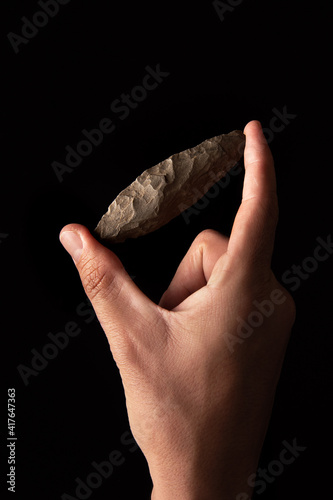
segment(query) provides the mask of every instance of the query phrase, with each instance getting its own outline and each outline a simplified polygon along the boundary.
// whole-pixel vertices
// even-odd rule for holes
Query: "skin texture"
[[[271,259],[278,214],[275,173],[273,159],[259,122],[253,120],[243,129],[246,136],[243,199],[235,219],[230,239],[212,230],[205,230],[197,236],[181,263],[170,285],[157,305],[144,295],[130,278],[115,254],[98,243],[84,226],[73,224],[64,227],[60,235],[62,243],[72,256],[85,289],[108,339],[113,356],[121,374],[131,429],[148,462],[153,483],[152,500],[199,500],[248,499],[252,493],[246,479],[256,470],[290,333],[295,317],[295,305],[290,295],[277,281],[271,270]],[[244,323],[255,323],[259,308],[253,302],[267,305],[267,313],[256,326],[245,328]]]

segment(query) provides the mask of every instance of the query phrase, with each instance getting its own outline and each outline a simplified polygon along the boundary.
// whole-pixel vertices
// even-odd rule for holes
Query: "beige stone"
[[[156,165],[146,170],[131,184],[119,193],[99,222],[95,230],[101,238],[114,243],[122,242],[128,238],[135,238],[154,231],[167,223],[195,203],[240,160],[243,154],[245,143],[245,135],[238,130],[208,139],[194,147],[173,155]]]

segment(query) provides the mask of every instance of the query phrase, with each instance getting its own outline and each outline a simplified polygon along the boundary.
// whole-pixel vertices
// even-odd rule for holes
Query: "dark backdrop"
[[[326,2],[236,1],[214,2],[123,3],[121,7],[107,2],[44,2],[44,16],[40,3],[14,0],[7,7],[3,41],[6,63],[2,76],[6,88],[3,92],[4,158],[1,169],[1,207],[0,242],[3,328],[4,404],[2,408],[3,446],[6,450],[6,388],[16,388],[16,498],[48,499],[75,498],[76,479],[99,481],[93,464],[107,460],[113,449],[122,453],[123,461],[85,498],[102,499],[148,498],[151,486],[145,459],[131,440],[121,382],[105,337],[84,294],[71,259],[58,242],[58,233],[65,224],[78,221],[92,230],[112,199],[144,169],[209,137],[244,127],[250,119],[260,119],[275,158],[280,205],[280,216],[272,269],[294,296],[297,306],[297,315],[259,467],[277,471],[272,482],[265,482],[257,499],[321,498],[331,492],[330,462],[331,448],[332,332],[331,253],[325,261],[313,260],[318,241],[331,241],[331,141],[329,9]],[[182,215],[156,232],[113,248],[139,286],[157,302],[194,237],[204,228],[214,228],[228,235],[241,198],[242,173],[191,217],[188,225]],[[59,174],[59,164],[66,165],[67,146],[75,150],[85,137],[82,131],[96,129],[104,118],[112,120],[112,130],[80,160],[71,156],[76,165]],[[48,348],[51,359],[44,361],[38,356],[56,333],[66,330],[76,333],[63,349]],[[295,442],[305,448],[291,465],[271,467],[286,445]],[[143,93],[134,87],[141,85],[147,72],[158,69],[163,75],[155,88]],[[119,110],[121,94],[136,95],[138,102]],[[6,492],[5,479],[9,465],[3,461],[1,482]],[[25,372],[35,358],[39,371]]]

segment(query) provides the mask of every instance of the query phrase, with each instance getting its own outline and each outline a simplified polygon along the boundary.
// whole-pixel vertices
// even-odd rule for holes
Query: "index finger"
[[[273,250],[275,233],[278,216],[278,205],[276,189],[276,181],[273,157],[262,131],[260,121],[250,121],[245,128],[246,142],[244,154],[245,173],[242,202],[235,218],[228,246],[228,252],[231,263],[253,266],[260,266],[261,271],[270,272],[271,260]]]

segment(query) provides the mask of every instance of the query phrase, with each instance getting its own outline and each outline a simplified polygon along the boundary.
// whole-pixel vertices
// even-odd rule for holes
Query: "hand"
[[[294,302],[288,293],[277,281],[270,268],[278,210],[273,160],[259,122],[253,121],[246,126],[245,173],[242,202],[235,219],[230,239],[212,230],[202,231],[194,241],[180,265],[170,285],[158,305],[145,296],[129,277],[115,254],[98,243],[84,226],[71,224],[63,228],[60,236],[63,244],[73,257],[85,289],[108,339],[113,356],[121,374],[131,429],[148,462],[153,484],[152,500],[235,499],[242,491],[251,494],[251,488],[247,483],[248,476],[255,472],[271,411],[276,387],[295,314]]]

